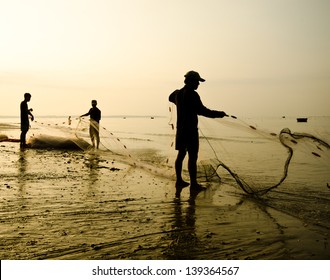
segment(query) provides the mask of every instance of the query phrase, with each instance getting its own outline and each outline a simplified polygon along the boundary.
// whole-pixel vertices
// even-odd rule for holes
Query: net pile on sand
[[[78,150],[86,152],[98,153],[104,157],[108,157],[124,163],[134,167],[140,168],[160,176],[173,178],[173,168],[167,164],[165,158],[152,153],[147,148],[144,152],[137,151],[128,146],[119,136],[100,125],[96,125],[88,120],[82,118],[78,118],[71,121],[69,125],[67,122],[59,123],[52,123],[34,122],[34,128],[31,136],[28,140],[28,143],[31,148],[40,149],[55,149]],[[100,140],[98,149],[92,145],[90,134],[90,127],[92,127],[98,131]]]

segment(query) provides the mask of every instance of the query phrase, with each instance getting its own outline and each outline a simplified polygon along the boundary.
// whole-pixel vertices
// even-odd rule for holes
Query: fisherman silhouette
[[[206,81],[200,77],[199,73],[194,71],[190,71],[186,73],[184,83],[185,84],[183,88],[175,90],[169,97],[169,101],[176,104],[177,112],[176,143],[175,147],[178,153],[175,163],[176,179],[176,187],[178,192],[183,188],[188,186],[189,184],[182,179],[182,164],[187,152],[188,152],[188,169],[190,178],[190,188],[196,190],[206,189],[197,182],[197,163],[199,147],[198,120],[198,114],[210,118],[222,118],[228,115],[222,111],[211,110],[204,106],[199,95],[196,91],[200,83]]]
[[[21,127],[20,143],[20,147],[23,148],[27,147],[26,140],[26,135],[29,129],[30,125],[29,121],[29,117],[30,115],[32,122],[34,119],[34,117],[31,112],[33,111],[32,109],[28,109],[28,104],[27,104],[31,99],[31,94],[29,93],[25,93],[24,96],[24,100],[21,102],[20,107]]]
[[[89,114],[90,118],[90,127],[89,131],[92,144],[93,147],[99,148],[100,139],[99,134],[99,124],[101,117],[101,112],[97,107],[97,102],[96,100],[92,100],[91,102],[92,106],[88,113],[81,115],[80,117],[88,116]]]

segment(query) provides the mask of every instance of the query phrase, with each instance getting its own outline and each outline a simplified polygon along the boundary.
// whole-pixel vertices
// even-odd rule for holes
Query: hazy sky
[[[35,115],[78,115],[88,112],[91,99],[97,99],[103,115],[166,115],[168,108],[168,95],[177,88],[182,87],[184,74],[189,70],[197,70],[205,80],[198,90],[204,104],[209,108],[222,110],[237,116],[261,115],[282,116],[301,116],[330,115],[330,0],[143,0],[0,0],[0,90],[1,96],[0,115],[19,115],[19,104],[25,92],[33,94],[29,106],[33,108]]]

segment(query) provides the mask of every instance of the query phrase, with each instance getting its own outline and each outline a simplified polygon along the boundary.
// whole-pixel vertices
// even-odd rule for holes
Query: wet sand
[[[1,142],[0,164],[0,259],[7,259],[144,259],[232,259],[236,260],[251,259],[329,259],[330,253],[328,242],[328,234],[314,225],[308,224],[297,218],[270,207],[263,201],[247,196],[243,192],[229,184],[216,182],[209,183],[206,191],[191,195],[188,187],[182,190],[180,198],[176,198],[174,178],[159,176],[140,168],[131,166],[108,155],[76,151],[54,150],[19,149],[19,143]]]

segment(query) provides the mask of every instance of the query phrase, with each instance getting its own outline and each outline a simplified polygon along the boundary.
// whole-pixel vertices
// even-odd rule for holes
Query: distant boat
[[[304,117],[302,118],[297,118],[297,122],[307,122],[308,118]]]

